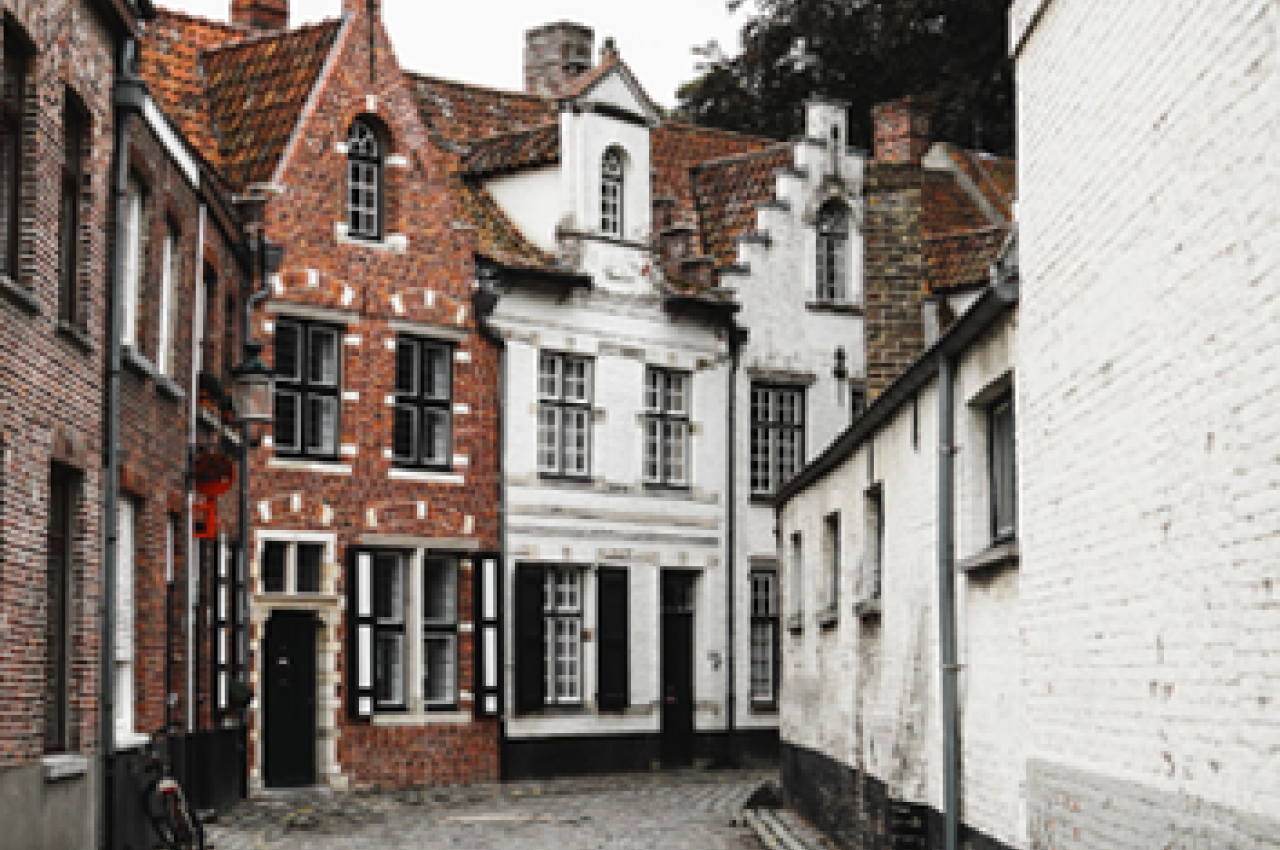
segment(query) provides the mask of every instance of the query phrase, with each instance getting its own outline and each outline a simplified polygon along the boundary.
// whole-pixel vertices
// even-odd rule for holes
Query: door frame
[[[262,726],[262,782],[265,787],[305,787],[317,784],[320,769],[318,752],[320,723],[319,710],[320,664],[319,647],[323,622],[314,610],[278,609],[271,612],[264,625],[262,648]],[[309,760],[310,778],[304,782],[279,782],[279,776],[273,776],[271,739],[269,734],[272,709],[270,695],[271,686],[270,681],[275,669],[271,656],[273,624],[296,620],[298,629],[310,627],[310,650],[312,694],[311,700]]]
[[[697,637],[696,632],[696,597],[699,572],[691,570],[665,568],[660,571],[659,586],[659,677],[660,699],[658,746],[660,759],[664,767],[686,767],[693,765],[696,748],[696,683],[695,666]],[[687,632],[687,674],[688,680],[687,731],[683,722],[678,730],[668,723],[667,688],[669,671],[667,661],[668,641],[671,637],[668,619],[677,617],[685,621]],[[689,597],[678,606],[685,610],[672,610],[667,593],[668,582],[680,582],[686,585]],[[673,756],[671,751],[676,748],[686,750]]]

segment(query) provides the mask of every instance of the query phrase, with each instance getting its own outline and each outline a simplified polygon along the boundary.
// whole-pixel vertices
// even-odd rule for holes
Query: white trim
[[[393,468],[387,473],[390,479],[416,482],[455,485],[462,485],[466,483],[464,475],[418,470]]]
[[[179,167],[187,181],[193,188],[200,189],[200,171],[195,159],[188,151],[178,135],[170,126],[166,118],[151,97],[147,97],[143,106],[143,117],[174,163]]]
[[[456,328],[416,322],[393,319],[388,321],[388,328],[394,332],[415,335],[447,342],[460,343],[468,339],[470,335],[468,331]],[[455,361],[457,361],[457,355],[464,352],[455,352]]]
[[[469,712],[438,712],[434,713],[405,713],[373,715],[371,724],[376,727],[407,727],[445,725],[462,725],[471,723],[473,718]]]
[[[357,312],[340,310],[334,308],[270,301],[266,306],[267,312],[302,319],[310,319],[319,321],[352,325],[359,324],[360,316]]]
[[[320,462],[273,457],[268,460],[268,468],[311,472],[323,474],[351,476],[352,472],[351,464],[342,464],[330,462]]]

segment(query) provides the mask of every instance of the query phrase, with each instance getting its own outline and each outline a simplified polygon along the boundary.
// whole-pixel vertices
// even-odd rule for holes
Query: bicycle
[[[145,749],[146,771],[154,777],[147,785],[143,797],[143,805],[159,842],[167,850],[207,850],[203,827],[193,812],[179,782],[172,776],[167,755],[167,746],[162,747],[161,742],[167,743],[168,731],[162,728],[154,734]]]

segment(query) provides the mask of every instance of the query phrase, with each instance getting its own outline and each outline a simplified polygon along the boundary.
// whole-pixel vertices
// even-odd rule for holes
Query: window
[[[803,543],[801,533],[795,532],[790,537],[788,596],[788,609],[792,620],[791,627],[798,628],[801,624],[801,620],[803,613]]]
[[[318,542],[300,542],[280,540],[268,540],[263,543],[260,565],[260,592],[282,594],[316,594],[321,592],[326,545]]]
[[[348,142],[348,236],[371,240],[382,239],[383,152],[379,135],[367,121],[358,119],[351,126]]]
[[[749,575],[751,594],[750,625],[750,699],[752,703],[775,703],[777,698],[777,671],[779,659],[778,640],[777,574],[773,571],[754,570]]]
[[[772,387],[753,384],[751,412],[751,490],[753,495],[770,495],[800,470],[804,455],[804,415],[805,401],[803,389],[791,387]]]
[[[840,516],[838,512],[834,512],[824,517],[823,552],[823,604],[826,612],[834,613],[837,609],[840,565]]]
[[[590,468],[590,442],[592,362],[585,358],[559,354],[542,353],[539,363],[538,390],[539,401],[538,418],[538,469],[541,474],[571,476],[588,476]]]
[[[115,641],[113,665],[113,685],[115,692],[115,733],[117,745],[127,745],[135,737],[134,708],[134,656],[135,614],[134,591],[136,555],[136,509],[134,503],[122,496],[117,503],[117,564],[115,597]]]
[[[457,637],[458,564],[456,559],[428,557],[424,559],[422,605],[422,697],[426,710],[455,707],[457,701],[458,642]]]
[[[236,299],[229,293],[224,300],[222,336],[223,383],[229,387],[232,380],[231,376],[239,358],[239,353],[236,345],[237,327],[239,323],[239,312]]]
[[[340,332],[337,327],[293,320],[281,320],[276,324],[274,344],[276,386],[275,396],[274,446],[278,454],[337,460],[339,438]]]
[[[624,176],[622,152],[616,148],[611,148],[602,156],[601,167],[601,208],[600,229],[603,234],[621,238],[623,234],[623,182]]]
[[[27,84],[30,58],[30,51],[25,48],[26,41],[13,24],[7,22],[4,28],[3,75],[0,92],[0,217],[0,271],[13,280],[19,279],[20,234],[24,131]]]
[[[405,691],[405,635],[407,591],[407,567],[405,554],[396,552],[377,552],[373,559],[374,591],[373,595],[375,627],[374,636],[374,695],[375,707],[380,710],[402,710],[406,708]]]
[[[848,271],[849,219],[847,208],[839,202],[829,201],[820,208],[817,219],[817,243],[816,266],[817,276],[816,299],[820,302],[842,302],[847,299],[846,284]]]
[[[548,569],[545,575],[544,606],[544,625],[546,682],[544,692],[546,704],[580,704],[582,697],[581,652],[581,574],[577,569],[565,567]]]
[[[59,320],[74,326],[82,321],[79,288],[79,275],[80,207],[84,181],[84,161],[88,138],[88,125],[87,112],[71,91],[67,90],[65,94],[63,126],[64,148],[60,209],[59,236]]]
[[[644,396],[644,420],[643,475],[645,483],[679,486],[688,485],[689,401],[691,379],[688,373],[652,367],[646,369]]]
[[[866,543],[865,556],[866,571],[865,576],[864,598],[871,600],[880,600],[882,593],[884,542],[884,510],[882,485],[876,484],[867,490],[865,500]]]
[[[176,351],[177,325],[179,312],[177,288],[181,280],[180,234],[175,223],[171,220],[167,222],[162,254],[159,342],[157,348],[157,366],[161,373],[173,377],[177,377]]]
[[[46,752],[64,752],[72,748],[70,713],[70,610],[73,581],[73,542],[76,536],[75,521],[78,483],[76,477],[68,468],[55,466],[51,473],[48,536],[48,572],[46,598],[47,609],[45,638],[46,664],[44,712],[44,748]]]
[[[130,174],[127,181],[124,202],[124,230],[123,239],[124,261],[122,288],[122,299],[123,315],[121,331],[121,341],[125,346],[137,347],[138,318],[142,270],[145,245],[146,189],[135,174]]]
[[[1012,395],[1006,395],[994,403],[989,410],[990,474],[992,529],[993,541],[999,543],[1012,541],[1016,536],[1016,446],[1014,410]]]
[[[453,349],[447,345],[400,336],[396,346],[396,397],[393,434],[393,461],[400,466],[423,467],[447,470],[451,467],[452,437],[452,375]]]

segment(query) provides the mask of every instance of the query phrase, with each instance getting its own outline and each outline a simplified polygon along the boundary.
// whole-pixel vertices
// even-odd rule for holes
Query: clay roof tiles
[[[931,294],[940,294],[988,282],[990,265],[996,258],[1010,231],[1009,225],[989,225],[973,229],[952,231],[924,237],[923,248],[927,271],[927,291]]]
[[[792,163],[792,149],[790,145],[780,143],[766,149],[718,159],[695,166],[692,171],[702,252],[714,259],[717,269],[735,263],[737,257],[737,237],[755,231],[757,222],[757,205],[774,197],[775,171]]]
[[[532,244],[510,220],[486,189],[475,181],[455,175],[450,180],[453,195],[457,198],[464,214],[477,232],[477,253],[508,267],[551,271],[560,269],[555,257]]]
[[[533,129],[551,124],[558,125],[558,112],[554,101],[537,95],[496,90],[475,85],[416,74],[406,74],[407,79],[414,94],[419,112],[430,131],[453,145],[463,145],[469,141],[499,134]]]
[[[462,171],[475,175],[508,171],[529,167],[548,165],[559,161],[561,154],[559,124],[549,124],[532,130],[524,130],[499,134],[472,141],[467,144],[468,150],[462,161]]]

